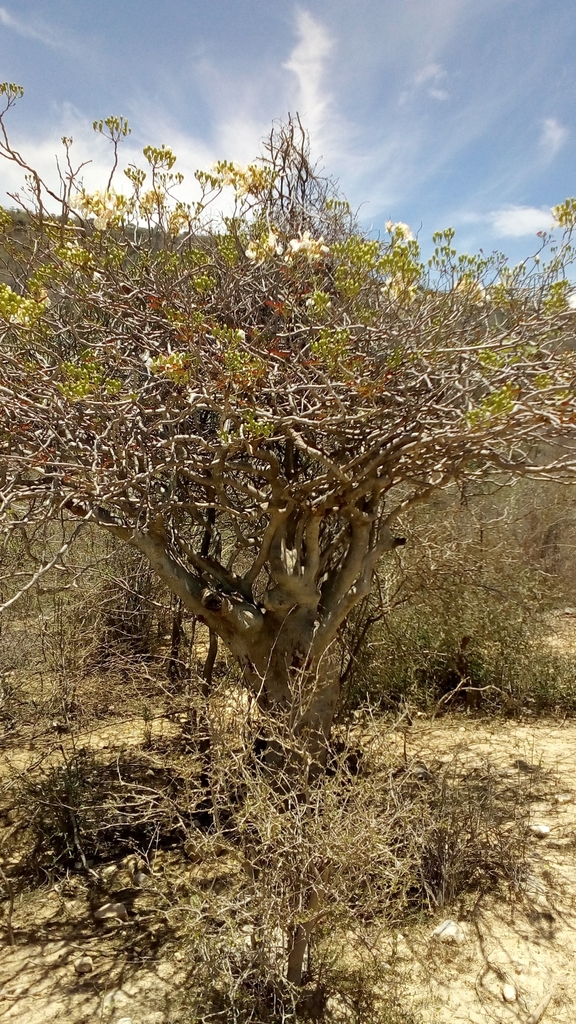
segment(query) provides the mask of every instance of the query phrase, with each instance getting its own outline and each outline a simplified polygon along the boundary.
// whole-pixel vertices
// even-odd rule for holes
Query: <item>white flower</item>
[[[283,252],[283,248],[274,232],[270,229],[267,236],[259,241],[254,241],[250,242],[246,250],[246,256],[251,262],[262,263],[267,258],[274,255],[281,255]]]
[[[268,235],[266,244],[268,251],[272,254],[276,254],[281,255],[283,251],[283,248],[274,232],[270,229]]]
[[[388,233],[394,237],[395,241],[401,242],[414,240],[414,236],[409,226],[403,222],[397,222],[395,223],[390,220],[386,222],[386,229]]]
[[[236,162],[212,164],[212,172],[218,177],[223,186],[231,186],[235,191],[237,196],[241,198],[249,194],[256,195],[269,186],[271,180],[270,171],[266,168],[251,164],[243,166]]]
[[[98,191],[92,194],[82,191],[74,200],[71,205],[87,215],[91,214],[95,217],[94,225],[97,230],[105,230],[128,209],[126,197],[113,191]]]
[[[392,276],[385,286],[381,290],[381,294],[386,298],[398,301],[411,302],[417,297],[418,291],[416,284],[412,282],[407,282],[401,274],[397,274]]]
[[[94,219],[94,225],[96,229],[101,231],[106,230],[108,226],[114,215],[113,211],[107,210]]]
[[[320,259],[329,253],[329,247],[324,244],[323,235],[318,239],[313,238],[308,230],[301,235],[299,239],[293,239],[289,241],[285,260],[288,262],[295,258],[300,252],[306,255],[308,259],[312,261]]]

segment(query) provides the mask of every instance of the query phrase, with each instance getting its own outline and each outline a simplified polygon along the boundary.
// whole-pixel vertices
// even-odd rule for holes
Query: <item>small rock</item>
[[[517,999],[517,991],[515,986],[511,983],[505,983],[502,988],[502,994],[504,1001],[508,1003],[514,1003]]]
[[[457,922],[448,918],[440,924],[432,933],[432,937],[442,942],[447,943],[462,944],[465,940],[465,935],[463,930]]]
[[[116,990],[107,993],[104,997],[102,1003],[102,1012],[105,1014],[109,1014],[120,1007],[128,1004],[130,1000],[128,995],[123,990]]]
[[[156,964],[156,974],[158,978],[163,981],[169,981],[173,976],[175,968],[170,962],[164,961]]]
[[[536,823],[529,826],[532,833],[538,838],[543,838],[549,835],[551,830],[550,826],[540,823]]]
[[[133,877],[134,884],[138,887],[142,887],[146,885],[150,880],[148,875],[142,871],[137,871]]]
[[[79,958],[74,964],[74,969],[76,973],[81,975],[90,973],[93,969],[94,965],[92,958],[87,955]]]
[[[95,920],[99,921],[109,919],[115,919],[123,921],[128,921],[128,913],[124,903],[109,902],[102,905],[99,909],[95,911],[94,916]]]
[[[119,1019],[116,1023],[117,1024],[132,1024],[132,1018],[126,1017],[124,1017]]]
[[[566,804],[572,801],[573,797],[571,793],[560,793],[555,796],[556,803],[561,804]]]

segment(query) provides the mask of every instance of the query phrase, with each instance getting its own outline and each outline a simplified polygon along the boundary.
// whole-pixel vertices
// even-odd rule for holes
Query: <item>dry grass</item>
[[[251,740],[262,727],[236,690],[223,680],[208,703],[196,692],[184,722],[173,713],[165,733],[147,734],[145,720],[134,717],[130,734],[117,730],[116,745],[101,746],[94,740],[104,734],[100,717],[95,731],[73,730],[60,736],[49,759],[15,778],[4,778],[22,825],[4,849],[6,869],[21,895],[49,878],[54,885],[81,878],[91,907],[109,898],[127,901],[131,915],[137,906],[164,943],[176,942],[186,961],[196,965],[185,999],[190,1021],[209,1005],[213,1020],[253,1022],[318,1017],[326,1020],[408,1022],[417,1019],[390,998],[396,972],[384,970],[372,937],[452,905],[468,916],[486,893],[498,891],[507,901],[520,899],[528,873],[526,858],[530,807],[545,779],[541,772],[523,774],[488,758],[470,763],[463,754],[425,759],[407,752],[381,720],[365,719],[348,734],[339,732],[327,775],[311,786],[293,771],[280,788],[255,758]],[[309,926],[310,942],[304,988],[296,991],[286,983],[286,957],[298,924]],[[109,871],[129,854],[149,874],[143,894],[129,877]],[[342,945],[364,952],[342,961]],[[191,716],[198,726],[193,736],[188,729]],[[198,731],[200,722],[208,723],[208,735]],[[138,939],[134,924],[126,940]],[[15,942],[24,937],[16,925]]]

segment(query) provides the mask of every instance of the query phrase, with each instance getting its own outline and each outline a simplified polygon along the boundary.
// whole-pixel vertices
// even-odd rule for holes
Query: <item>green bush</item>
[[[409,704],[426,711],[451,710],[458,706],[506,713],[576,711],[576,661],[569,649],[554,648],[549,641],[559,629],[557,613],[573,600],[571,494],[548,492],[548,507],[543,506],[544,496],[538,488],[526,485],[521,489],[467,498],[464,506],[456,494],[403,524],[408,542],[401,556],[380,574],[379,600],[363,610],[365,624],[373,620],[356,652],[347,679],[346,697],[348,710],[366,702],[384,709]],[[353,649],[354,628],[360,635],[364,626],[359,618],[350,634],[348,647]],[[556,538],[552,555],[549,541],[552,535]]]

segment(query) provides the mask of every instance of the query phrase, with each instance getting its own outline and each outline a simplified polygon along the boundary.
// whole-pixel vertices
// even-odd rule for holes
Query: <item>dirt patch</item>
[[[534,832],[528,856],[530,872],[525,897],[513,905],[489,895],[472,909],[445,908],[434,921],[409,929],[390,943],[390,954],[399,956],[412,998],[426,1006],[424,1021],[448,1022],[527,1021],[549,993],[553,995],[542,1019],[552,1024],[573,1022],[576,1005],[576,761],[576,726],[573,722],[526,725],[499,722],[460,724],[456,721],[418,725],[409,731],[409,748],[424,759],[432,752],[449,757],[458,751],[472,762],[487,757],[509,765],[511,785],[517,775],[546,776],[547,784],[539,786],[532,805],[532,823],[546,825],[551,830],[541,838]],[[431,937],[434,926],[443,919],[457,914],[466,938],[461,945],[444,946]],[[504,1000],[504,986],[512,986],[517,996],[510,1004]]]
[[[526,1022],[547,994],[553,993],[542,1019],[547,1024],[572,1024],[576,1003],[576,774],[576,725],[573,721],[524,723],[454,717],[431,722],[421,717],[392,732],[379,722],[357,728],[371,752],[397,747],[397,754],[423,766],[461,759],[470,767],[490,762],[513,787],[528,781],[532,788],[531,821],[549,828],[542,837],[532,832],[527,839],[529,874],[524,894],[511,902],[494,894],[442,908],[434,917],[426,916],[394,933],[380,933],[376,940],[383,960],[394,968],[409,1002],[419,1008],[423,1022]],[[15,945],[8,944],[8,901],[4,902],[0,972],[0,1022],[88,1024],[129,1019],[135,1024],[172,1024],[189,1018],[177,1015],[180,997],[198,966],[188,960],[182,937],[196,910],[183,899],[190,884],[227,887],[233,880],[237,865],[218,850],[210,863],[197,863],[181,849],[152,851],[146,863],[134,856],[69,871],[65,878],[47,876],[43,885],[17,895],[11,921]],[[107,756],[115,743],[138,748],[144,740],[160,745],[178,741],[178,726],[171,721],[155,719],[151,737],[144,736],[142,723],[125,724],[121,729],[103,721],[75,742]],[[0,811],[0,844],[5,855],[18,828],[18,808],[11,805],[8,791]],[[433,939],[432,930],[445,918],[457,918],[465,936],[461,945],[446,946]],[[95,911],[108,900],[126,906],[126,919],[96,920]],[[15,751],[3,768],[28,767],[35,755],[29,751]],[[506,1003],[503,986],[513,987],[515,1000]],[[55,760],[58,756],[57,744],[45,755]]]

